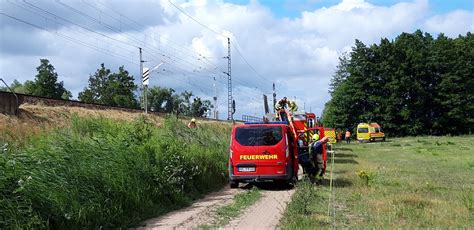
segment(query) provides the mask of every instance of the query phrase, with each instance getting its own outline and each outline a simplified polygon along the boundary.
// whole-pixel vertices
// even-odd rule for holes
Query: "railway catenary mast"
[[[231,52],[230,43],[230,39],[229,37],[227,38],[228,42],[228,56],[226,57],[224,57],[228,59],[228,70],[227,72],[223,72],[228,76],[228,118],[226,119],[230,120],[233,120],[233,112],[234,114],[232,103],[233,105],[232,90],[231,69]]]

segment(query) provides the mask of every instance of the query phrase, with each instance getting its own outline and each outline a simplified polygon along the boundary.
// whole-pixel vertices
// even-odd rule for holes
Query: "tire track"
[[[198,200],[188,207],[168,213],[162,216],[148,220],[142,223],[142,226],[135,228],[140,230],[149,229],[197,229],[200,224],[208,223],[212,217],[211,216],[211,210],[214,210],[232,201],[233,197],[243,190],[231,189],[227,187],[217,192],[211,193],[202,199]]]
[[[220,229],[278,229],[279,221],[283,215],[283,214],[295,191],[295,189],[290,190],[268,191],[262,190],[262,197],[256,204],[252,206],[247,210],[243,211],[243,215],[233,220],[227,225]]]

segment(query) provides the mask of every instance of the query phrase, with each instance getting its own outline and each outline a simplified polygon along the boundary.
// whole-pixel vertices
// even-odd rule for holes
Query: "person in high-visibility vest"
[[[275,105],[275,108],[277,111],[281,109],[285,109],[286,108],[288,104],[288,100],[287,97],[284,97],[278,101]]]
[[[349,130],[347,130],[345,134],[346,143],[349,144],[350,144],[351,138],[351,134]]]
[[[324,169],[323,150],[323,145],[327,143],[329,141],[329,137],[323,137],[320,141],[319,138],[319,134],[314,134],[312,137],[312,141],[310,144],[309,153],[312,158],[315,169],[313,177],[316,177],[313,179],[320,180],[321,180],[324,173]]]
[[[298,107],[295,101],[290,101],[289,104],[289,109],[291,113],[293,113],[297,111],[298,109]]]
[[[189,122],[187,126],[189,127],[187,128],[197,128],[196,119],[194,118],[192,118],[190,122]]]
[[[288,101],[287,97],[284,97],[278,101],[275,105],[276,113],[277,111],[277,118],[278,118],[282,121],[286,121],[287,119],[285,109],[288,105]]]

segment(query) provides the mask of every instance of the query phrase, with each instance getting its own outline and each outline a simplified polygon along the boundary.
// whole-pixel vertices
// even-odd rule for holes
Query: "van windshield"
[[[293,120],[301,121],[305,121],[306,120],[306,116],[302,114],[294,114],[293,116]]]
[[[241,145],[246,146],[268,146],[275,145],[281,141],[282,137],[282,127],[260,126],[250,126],[248,127],[240,127],[236,129],[235,136],[236,141]]]
[[[360,133],[368,133],[368,128],[359,128],[358,131]]]

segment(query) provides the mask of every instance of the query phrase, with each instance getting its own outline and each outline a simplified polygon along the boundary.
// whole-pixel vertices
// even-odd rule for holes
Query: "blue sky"
[[[258,0],[259,3],[271,9],[274,15],[281,18],[285,17],[294,18],[299,16],[302,11],[311,11],[323,7],[328,7],[336,5],[343,0]],[[462,9],[470,11],[474,11],[474,0],[429,0],[429,4],[433,14],[443,14],[458,9]],[[389,6],[401,2],[410,2],[412,1],[389,0],[369,0],[365,1],[375,5],[384,6]],[[224,2],[242,5],[248,5],[252,0],[225,0]]]
[[[103,63],[114,72],[122,65],[138,79],[139,73],[138,47],[143,47],[143,59],[147,60],[145,68],[164,62],[162,71],[151,77],[150,86],[171,87],[178,92],[191,91],[201,98],[211,100],[217,90],[219,115],[227,115],[227,77],[224,73],[228,66],[227,60],[220,58],[227,54],[227,40],[208,30],[210,28],[232,39],[232,78],[233,94],[237,109],[235,116],[248,115],[259,116],[263,113],[262,94],[272,95],[272,82],[276,83],[277,97],[287,96],[296,99],[300,109],[310,109],[320,115],[330,96],[327,89],[340,57],[350,51],[356,39],[368,44],[378,43],[382,37],[392,39],[404,32],[411,33],[418,29],[430,33],[435,37],[440,33],[453,37],[474,31],[474,0],[364,0],[248,0],[171,0],[185,12],[201,23],[197,23],[171,5],[168,0],[103,1],[89,0],[61,0],[0,1],[0,7],[4,13],[39,26],[35,27],[5,16],[0,16],[0,76],[9,83],[16,79],[21,82],[34,79],[40,58],[50,59],[65,86],[75,97],[86,86],[88,77]]]

